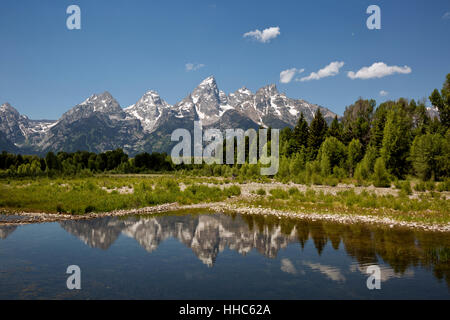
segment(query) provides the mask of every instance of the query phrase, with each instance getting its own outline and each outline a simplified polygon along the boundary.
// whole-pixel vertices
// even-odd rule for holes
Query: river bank
[[[335,186],[288,184],[284,184],[276,181],[239,183],[228,180],[210,178],[206,179],[178,178],[168,176],[146,177],[126,177],[90,178],[75,180],[44,180],[16,181],[1,184],[0,209],[0,225],[14,225],[72,220],[83,220],[109,216],[144,215],[162,214],[167,212],[176,211],[202,209],[214,212],[234,212],[242,214],[265,215],[298,219],[323,220],[346,224],[359,223],[379,224],[391,227],[400,227],[445,232],[450,232],[450,192],[413,192],[405,195],[399,189],[357,186],[346,184],[339,184]]]
[[[153,215],[179,211],[194,210],[204,209],[213,212],[220,212],[235,213],[249,215],[256,215],[273,216],[280,219],[284,218],[308,220],[311,221],[326,221],[344,224],[371,224],[387,226],[391,228],[398,227],[416,229],[427,231],[442,232],[450,232],[450,224],[431,224],[416,222],[401,221],[386,217],[382,217],[352,214],[341,214],[330,212],[312,213],[314,212],[304,212],[286,211],[260,207],[244,207],[235,202],[228,202],[224,201],[215,203],[203,203],[191,205],[181,205],[177,203],[164,204],[155,206],[129,210],[117,210],[110,212],[79,215],[44,213],[20,212],[13,213],[14,218],[7,221],[0,221],[0,226],[7,226],[64,221],[74,221],[94,219],[111,216],[118,217],[122,216],[145,215]]]

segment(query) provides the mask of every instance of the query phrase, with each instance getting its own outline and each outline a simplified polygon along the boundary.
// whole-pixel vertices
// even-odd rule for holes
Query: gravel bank
[[[327,221],[346,224],[362,223],[384,225],[392,228],[399,227],[417,229],[429,231],[442,232],[450,232],[450,224],[442,225],[413,222],[398,221],[391,218],[350,214],[316,213],[306,213],[276,210],[268,208],[256,207],[242,207],[232,202],[223,202],[195,204],[193,205],[181,205],[174,203],[129,210],[119,210],[103,213],[93,213],[81,215],[38,213],[29,213],[25,212],[13,214],[21,219],[2,219],[0,214],[0,226],[11,225],[20,225],[34,223],[41,223],[71,220],[84,220],[110,216],[145,215],[174,211],[192,209],[206,209],[219,212],[234,212],[242,214],[274,216],[280,219],[285,218],[304,219],[312,221]]]

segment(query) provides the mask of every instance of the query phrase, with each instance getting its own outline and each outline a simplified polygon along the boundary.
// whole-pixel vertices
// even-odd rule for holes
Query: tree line
[[[166,154],[154,153],[141,153],[131,158],[121,149],[118,149],[98,154],[85,151],[78,151],[73,153],[61,152],[56,153],[48,152],[45,157],[41,157],[33,155],[16,155],[8,153],[4,151],[0,154],[0,175],[5,176],[39,176],[46,175],[50,176],[61,175],[90,175],[94,173],[110,172],[113,173],[143,173],[157,171],[172,171],[174,166],[170,159]]]

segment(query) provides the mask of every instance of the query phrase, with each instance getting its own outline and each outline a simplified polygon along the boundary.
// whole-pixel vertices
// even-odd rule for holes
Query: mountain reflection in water
[[[5,239],[16,230],[17,227],[15,226],[0,226],[0,239]]]
[[[382,262],[391,267],[390,274],[385,273],[385,277],[407,276],[410,267],[420,267],[431,271],[436,278],[445,281],[450,288],[450,234],[365,225],[347,225],[325,222],[278,218],[266,216],[219,214],[168,214],[146,217],[106,217],[93,220],[59,222],[60,226],[69,233],[75,236],[91,247],[106,250],[122,235],[133,238],[149,253],[155,251],[161,243],[170,238],[176,239],[190,249],[206,266],[213,267],[218,256],[227,248],[235,251],[242,255],[246,255],[254,249],[262,255],[269,258],[276,258],[279,251],[294,243],[299,243],[302,249],[311,241],[320,257],[328,243],[336,251],[342,251],[355,260],[352,269],[364,272],[365,266]],[[303,261],[302,264],[325,275],[338,282],[342,276],[321,264]],[[281,259],[281,271],[294,274],[298,271],[289,259]],[[4,239],[13,233],[16,227],[4,227],[0,228],[0,238]]]

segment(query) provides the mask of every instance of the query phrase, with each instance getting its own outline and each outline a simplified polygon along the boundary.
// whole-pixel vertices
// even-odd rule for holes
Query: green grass
[[[280,188],[270,189],[270,195],[271,193],[270,199],[285,199],[289,198],[289,193],[284,190]]]
[[[102,176],[96,177],[69,179],[53,179],[45,178],[17,180],[6,180],[0,181],[0,207],[5,211],[27,211],[80,214],[92,212],[106,212],[121,209],[129,209],[175,202],[183,204],[190,204],[204,202],[222,201],[229,197],[240,195],[240,186],[232,186],[227,188],[213,187],[198,184],[203,180],[197,179],[183,179],[171,177],[114,177]],[[132,188],[134,192],[127,194],[119,193],[120,188]],[[185,190],[181,191],[179,183],[183,182],[186,186]]]
[[[435,223],[444,224],[450,222],[450,201],[446,200],[445,196],[436,192],[420,195],[419,199],[412,199],[407,196],[409,190],[406,185],[399,196],[389,195],[377,195],[373,192],[362,191],[359,195],[352,190],[338,192],[334,195],[329,193],[318,192],[310,188],[302,192],[295,188],[291,188],[287,191],[277,188],[270,191],[271,196],[267,197],[254,199],[241,199],[238,205],[260,207],[306,213],[310,212],[319,213],[354,214],[387,217],[401,221]]]
[[[4,179],[0,180],[0,211],[11,212],[19,211],[82,214],[93,212],[107,212],[120,209],[131,209],[168,203],[192,204],[222,201],[242,194],[237,180],[219,177],[199,177],[174,174],[170,175],[103,175],[81,178],[68,178]],[[436,223],[450,223],[450,203],[440,191],[447,188],[448,182],[437,184],[432,191],[415,193],[414,197],[410,197],[412,190],[410,181],[397,181],[396,185],[400,190],[398,195],[378,195],[374,192],[363,191],[358,194],[351,189],[333,194],[316,191],[310,187],[303,192],[294,186],[288,189],[276,188],[267,193],[263,186],[252,192],[259,197],[234,199],[239,204],[245,206],[258,206],[280,210],[304,212],[347,214],[358,214],[392,218],[397,220]],[[431,189],[431,183],[428,183],[424,189]],[[235,185],[228,186],[231,182]]]

